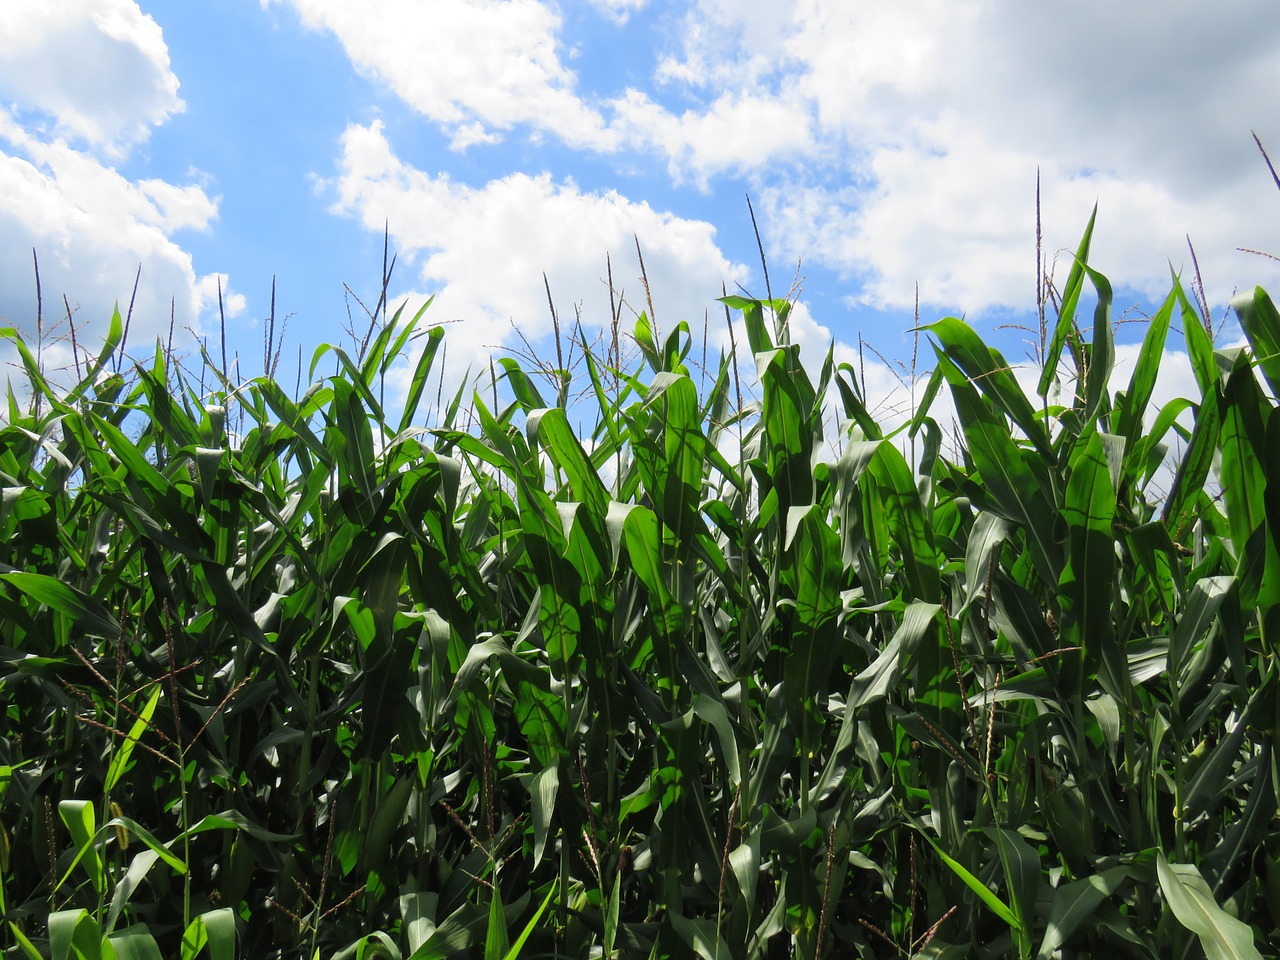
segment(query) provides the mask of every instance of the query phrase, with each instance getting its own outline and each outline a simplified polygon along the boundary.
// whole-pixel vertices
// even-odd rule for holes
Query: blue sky
[[[1008,0],[902,0],[898,3],[612,0],[555,3],[536,0],[213,0],[187,4],[111,0],[4,0],[0,23],[0,319],[32,334],[36,323],[32,248],[39,258],[47,327],[72,307],[80,340],[92,343],[116,301],[127,305],[138,265],[142,269],[129,346],[141,354],[168,333],[172,303],[178,348],[190,350],[193,334],[218,343],[217,284],[223,285],[228,347],[246,377],[262,372],[262,328],[275,275],[278,322],[288,315],[283,376],[291,378],[297,350],[347,338],[349,288],[369,306],[376,300],[385,223],[397,256],[391,303],[435,301],[424,320],[449,323],[449,375],[482,367],[491,351],[520,345],[513,325],[544,350],[550,325],[543,274],[565,319],[579,312],[589,334],[608,322],[605,257],[629,305],[644,307],[635,243],[643,250],[659,326],[710,317],[712,351],[725,343],[720,285],[765,294],[746,198],[754,201],[776,296],[802,277],[793,335],[816,357],[834,340],[839,359],[854,359],[861,338],[890,360],[910,361],[912,312],[918,288],[922,321],[962,313],[1017,360],[1035,307],[1035,184],[1041,174],[1045,267],[1061,279],[1093,204],[1100,205],[1093,263],[1117,284],[1117,308],[1145,309],[1167,289],[1170,265],[1190,275],[1189,234],[1217,318],[1234,291],[1258,283],[1280,290],[1278,263],[1237,249],[1280,252],[1280,196],[1250,134],[1254,130],[1280,161],[1280,7],[1269,0],[1031,3]],[[868,353],[869,388],[892,393],[895,373]],[[1185,361],[1170,354],[1165,391],[1186,380]],[[1140,325],[1119,331],[1131,361]],[[51,341],[47,356],[67,360],[68,344]]]

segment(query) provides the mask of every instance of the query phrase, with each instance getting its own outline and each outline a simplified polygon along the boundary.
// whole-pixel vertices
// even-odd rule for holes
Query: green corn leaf
[[[51,960],[103,960],[102,942],[103,938],[99,925],[84,908],[58,911],[50,914],[47,922]]]
[[[436,356],[444,337],[443,327],[435,326],[426,331],[426,342],[415,364],[397,434],[403,433],[408,430],[416,416]],[[408,329],[415,327],[420,316],[430,304],[429,300],[411,322]]]
[[[1019,524],[1025,532],[1037,571],[1046,582],[1057,583],[1063,565],[1061,549],[1055,536],[1053,518],[1055,511],[1046,495],[1047,477],[1036,475],[1023,457],[1021,449],[1015,444],[1007,426],[993,415],[963,374],[944,354],[939,353],[939,363],[950,385],[970,453],[991,499],[991,508],[1007,519]]]
[[[169,493],[170,483],[155,468],[135,445],[126,437],[124,433],[108,420],[94,414],[92,420],[97,430],[103,435],[107,447],[120,461],[127,470],[131,478],[140,481],[150,491],[153,501],[157,503]]]
[[[1000,352],[983,344],[975,331],[965,322],[952,316],[920,328],[935,335],[945,353],[974,385],[991,400],[1002,414],[1013,420],[1042,455],[1049,457],[1053,455],[1046,428],[1015,378],[1012,368]]]
[[[1102,663],[1106,664],[1113,679],[1122,673],[1122,653],[1114,645],[1111,614],[1115,553],[1112,526],[1116,509],[1116,496],[1103,448],[1102,435],[1094,431],[1074,453],[1062,514],[1067,524],[1069,552],[1067,565],[1059,584],[1063,615],[1062,636],[1065,645],[1082,647],[1086,668],[1092,672]],[[1077,686],[1072,695],[1082,692]]]
[[[993,840],[998,852],[1010,894],[1010,908],[1018,919],[1019,939],[1022,945],[1021,952],[1026,956],[1031,923],[1034,916],[1038,890],[1041,882],[1041,867],[1040,858],[1034,849],[1016,831],[1001,827],[990,827],[985,831],[987,836]]]
[[[530,782],[531,808],[534,832],[533,865],[535,869],[542,858],[550,832],[551,822],[555,807],[559,786],[559,771],[558,764],[551,764],[540,770]]]
[[[162,960],[163,955],[154,937],[145,923],[138,923],[109,936],[110,943],[119,960]]]
[[[867,472],[876,482],[876,495],[883,508],[890,534],[897,546],[911,593],[903,599],[936,602],[940,599],[939,565],[932,524],[911,473],[911,469],[900,450],[892,444],[882,442],[867,467]]]
[[[334,401],[331,414],[336,430],[326,432],[326,443],[339,467],[341,478],[353,487],[357,512],[355,516],[363,524],[370,524],[373,518],[368,508],[368,499],[375,487],[373,441],[367,412],[360,404],[360,394],[348,379],[333,379]]]
[[[1179,541],[1185,527],[1194,517],[1190,516],[1203,492],[1218,446],[1221,427],[1219,403],[1215,392],[1205,397],[1197,410],[1196,421],[1189,444],[1175,475],[1172,487],[1161,514],[1175,543]]]
[[[110,935],[122,911],[128,904],[133,894],[139,887],[156,862],[160,860],[158,852],[152,849],[145,849],[138,852],[133,858],[124,876],[118,879],[112,893],[112,897],[105,928]]]
[[[650,594],[656,620],[662,633],[669,638],[678,634],[684,621],[684,611],[671,594],[664,579],[664,566],[658,520],[652,511],[641,505],[631,505],[623,511],[622,533],[632,568]]]
[[[1038,960],[1049,960],[1058,950],[1067,945],[1078,930],[1087,925],[1105,899],[1115,894],[1122,884],[1132,876],[1129,867],[1113,867],[1100,873],[1067,883],[1054,890],[1049,914],[1043,938],[1036,956]]]
[[[1170,864],[1161,853],[1157,853],[1157,875],[1161,891],[1169,908],[1180,923],[1187,929],[1196,934],[1208,960],[1263,960],[1256,947],[1252,930],[1248,925],[1226,913],[1214,899],[1208,885],[1193,864]]]
[[[330,451],[311,428],[308,418],[333,395],[331,388],[312,388],[300,404],[295,404],[274,381],[263,379],[258,385],[261,396],[280,420],[294,432],[321,464],[330,469],[335,465]]]
[[[0,572],[0,581],[7,582],[34,600],[74,620],[90,633],[111,641],[119,638],[120,626],[104,607],[95,599],[51,576],[27,572]]]
[[[733,725],[723,701],[704,693],[698,693],[694,700],[693,708],[696,715],[714,729],[729,780],[729,787],[736,790],[741,783],[742,777],[738,746],[733,730]]]
[[[1114,432],[1126,440],[1126,450],[1131,453],[1140,441],[1146,411],[1152,397],[1176,302],[1176,295],[1171,291],[1149,323],[1125,397],[1123,406],[1118,409]]]
[[[603,518],[607,511],[609,496],[596,470],[570,427],[565,411],[559,408],[542,408],[530,412],[525,423],[531,445],[537,443],[544,447],[558,467],[564,471],[574,498],[587,504],[594,517]]]
[[[503,960],[510,949],[510,945],[502,902],[497,885],[491,887],[490,898],[490,905],[484,951],[484,960]]]
[[[1211,329],[1207,328],[1208,320],[1202,316],[1186,295],[1179,281],[1175,276],[1173,293],[1179,303],[1182,326],[1188,352],[1201,397],[1211,397],[1219,378],[1218,362],[1214,354]]]
[[[203,950],[210,960],[236,960],[236,936],[235,913],[229,908],[222,908],[204,913],[194,918],[183,933],[181,943],[181,960],[194,960]]]
[[[653,325],[646,313],[642,312],[637,319],[634,331],[634,339],[646,361],[655,374],[663,372],[662,359],[658,351],[654,338],[654,330]]]
[[[1088,258],[1092,234],[1096,219],[1097,209],[1096,203],[1072,263],[1064,291],[1058,318],[1044,357],[1044,365],[1037,391],[1042,398],[1046,397],[1055,378],[1063,349],[1073,328],[1075,310],[1083,286],[1084,272]]]
[[[668,917],[672,926],[678,935],[696,955],[706,960],[726,960],[734,955],[722,938],[714,920],[706,919],[691,919],[677,913],[670,913]]]
[[[96,813],[92,802],[80,800],[65,800],[58,803],[59,816],[70,832],[77,855],[56,887],[61,887],[77,864],[83,862],[84,868],[95,891],[101,893],[105,886],[105,874],[103,862],[97,844]]]
[[[128,768],[133,749],[141,737],[149,727],[162,691],[161,685],[156,683],[148,700],[139,713],[130,729],[126,738],[113,755],[104,784],[104,791],[111,792]]]
[[[774,348],[774,341],[763,318],[764,302],[735,295],[719,298],[720,302],[731,308],[742,312],[748,336],[748,344],[753,356]]]
[[[541,904],[526,924],[518,937],[511,945],[503,960],[518,960],[525,945],[529,938],[534,932],[557,890],[556,883],[549,884],[548,891]]]
[[[1095,318],[1085,388],[1085,404],[1084,423],[1087,428],[1093,426],[1102,414],[1109,398],[1107,389],[1114,363],[1114,347],[1110,313],[1112,300],[1112,290],[1109,281],[1101,274],[1086,265],[1085,270],[1096,292]]]
[[[44,960],[44,957],[16,923],[12,921],[8,921],[8,926],[23,955],[29,960]]]
[[[364,870],[378,870],[396,853],[391,844],[396,831],[403,821],[416,784],[416,777],[406,776],[399,779],[378,805],[367,830],[361,838],[359,866]]]
[[[918,833],[924,837],[939,857],[956,875],[964,884],[978,896],[987,907],[1009,926],[1011,931],[1016,935],[1023,929],[1013,910],[981,881],[960,863],[945,853],[929,833],[917,825]]]
[[[1258,286],[1251,291],[1237,296],[1230,302],[1239,319],[1251,346],[1254,361],[1262,371],[1275,397],[1280,397],[1280,314],[1266,292]]]
[[[1197,581],[1183,602],[1183,608],[1170,640],[1169,649],[1169,668],[1172,675],[1178,682],[1183,682],[1182,672],[1196,645],[1202,642],[1210,629],[1236,581],[1232,576],[1207,577]]]
[[[896,684],[898,677],[907,666],[921,639],[927,635],[941,609],[941,605],[916,602],[909,605],[904,613],[899,627],[880,653],[876,660],[854,678],[849,695],[849,704],[852,709],[859,710],[884,698]]]

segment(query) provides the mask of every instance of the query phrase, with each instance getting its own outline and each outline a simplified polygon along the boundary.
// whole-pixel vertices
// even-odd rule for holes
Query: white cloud
[[[0,8],[0,97],[51,119],[53,135],[79,139],[113,156],[123,155],[130,146],[146,139],[151,128],[183,109],[178,80],[170,69],[168,52],[159,26],[131,0],[59,0],[58,4],[37,0],[7,0]]]
[[[543,279],[545,272],[565,330],[579,310],[587,333],[607,327],[611,316],[604,255],[612,253],[614,284],[636,310],[647,309],[634,250],[639,240],[660,326],[666,330],[681,319],[700,327],[705,310],[717,310],[722,282],[731,288],[746,277],[746,267],[728,261],[716,246],[714,228],[705,222],[678,218],[612,192],[584,192],[571,182],[556,182],[548,175],[513,174],[473,188],[410,166],[397,156],[377,120],[368,126],[354,125],[345,131],[338,178],[324,187],[336,193],[335,212],[357,217],[367,228],[380,231],[387,222],[396,248],[420,260],[419,286],[439,294],[425,321],[461,322],[448,336],[450,355],[476,365],[484,363],[493,345],[518,343],[512,321],[532,342],[552,330]],[[634,312],[623,317],[624,331],[634,323]]]
[[[625,24],[632,13],[641,10],[646,4],[648,0],[589,0],[589,2],[607,18],[620,25]]]
[[[564,18],[549,1],[443,0],[427,9],[408,0],[378,0],[356,7],[337,0],[290,0],[307,25],[336,35],[359,70],[383,80],[405,103],[449,132],[454,150],[490,143],[520,127],[534,140],[548,134],[577,150],[662,158],[673,181],[709,189],[715,177],[740,177],[764,203],[762,224],[772,258],[823,264],[860,283],[854,299],[873,307],[909,307],[919,283],[922,302],[971,314],[1034,308],[1035,176],[1040,169],[1046,256],[1070,257],[1094,201],[1100,204],[1093,263],[1117,282],[1158,297],[1167,285],[1169,263],[1190,273],[1189,233],[1213,302],[1224,302],[1234,288],[1280,279],[1275,264],[1237,252],[1237,246],[1280,252],[1280,219],[1258,214],[1259,204],[1279,202],[1248,132],[1255,128],[1280,156],[1280,125],[1272,94],[1280,85],[1280,19],[1260,16],[1255,0],[1227,0],[1214,6],[1179,0],[1154,8],[1093,0],[1067,7],[1005,0],[910,0],[888,5],[805,0],[790,5],[741,0],[695,0],[686,13],[653,16],[658,47],[649,69],[652,82],[620,90],[594,89],[568,68]],[[604,12],[621,18],[643,5],[639,0],[592,0]]]
[[[77,314],[83,344],[109,317],[113,302],[126,311],[139,265],[143,270],[130,331],[133,343],[168,332],[171,300],[178,329],[195,324],[205,301],[189,254],[170,238],[169,212],[175,209],[174,196],[165,196],[159,204],[148,195],[159,193],[154,184],[137,185],[59,142],[51,145],[27,143],[33,158],[0,153],[0,232],[8,239],[0,256],[0,318],[34,335],[36,313],[33,250],[39,259],[45,318],[63,316],[62,296],[65,292]],[[217,206],[194,187],[171,189],[184,202],[177,210],[177,226],[203,226],[214,214]],[[0,142],[12,142],[12,131],[0,131]]]
[[[704,110],[689,109],[678,115],[636,90],[629,90],[624,96],[612,102],[616,128],[625,133],[627,142],[655,147],[668,158],[669,171],[676,182],[683,180],[687,170],[704,189],[710,176],[729,171],[741,174],[771,163],[786,162],[813,150],[812,134],[803,107],[779,96],[724,93]]]
[[[0,234],[7,240],[0,252],[0,321],[18,328],[33,345],[37,339],[36,259],[39,263],[45,358],[71,366],[67,305],[72,310],[80,349],[93,351],[114,305],[126,314],[139,276],[130,325],[130,344],[168,335],[172,318],[177,344],[187,342],[187,328],[198,330],[200,311],[216,302],[216,276],[198,277],[190,255],[173,237],[178,230],[207,230],[218,214],[218,201],[197,184],[177,184],[158,179],[129,180],[115,166],[158,125],[183,108],[161,28],[131,0],[66,0],[57,4],[11,0],[0,7],[0,95],[11,103],[0,111]],[[223,276],[224,304],[230,317],[244,308],[244,298],[229,289]]]
[[[552,7],[534,0],[508,0],[499,4],[482,0],[440,0],[427,5],[408,0],[371,0],[357,5],[341,0],[289,0],[309,28],[329,30],[339,39],[357,70],[386,83],[400,98],[423,115],[456,133],[455,146],[482,140],[489,128],[506,131],[521,123],[553,133],[573,147],[608,148],[614,141],[599,113],[584,103],[575,91],[577,77],[560,62],[558,35],[562,20]],[[284,0],[263,0],[265,5]]]
[[[1041,168],[1047,253],[1074,247],[1095,199],[1100,203],[1095,266],[1149,295],[1167,286],[1168,262],[1190,268],[1185,235],[1192,236],[1212,299],[1222,302],[1236,286],[1275,279],[1274,265],[1236,253],[1236,246],[1280,250],[1278,219],[1257,214],[1259,205],[1280,202],[1248,132],[1254,128],[1280,154],[1280,127],[1272,94],[1280,85],[1280,21],[1245,0],[1209,7],[1183,0],[1159,8],[1094,1],[1067,7],[1017,3],[913,0],[887,6],[808,1],[786,8],[790,16],[739,0],[702,0],[690,15],[683,59],[668,61],[659,75],[695,87],[712,81],[742,99],[762,97],[761,76],[795,111],[795,125],[814,134],[793,144],[802,174],[787,170],[785,153],[761,155],[752,173],[769,211],[764,223],[773,254],[821,263],[865,282],[859,299],[878,306],[908,307],[918,280],[925,301],[975,312],[998,306],[1033,307],[1034,179]],[[724,56],[726,38],[738,40]]]

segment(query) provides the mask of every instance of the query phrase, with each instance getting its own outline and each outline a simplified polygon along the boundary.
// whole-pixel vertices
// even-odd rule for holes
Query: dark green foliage
[[[923,454],[913,460],[871,418],[852,367],[806,372],[787,333],[788,303],[731,298],[757,363],[759,402],[742,403],[733,360],[722,358],[704,397],[687,371],[688,329],[682,324],[661,345],[647,317],[636,328],[646,368],[620,371],[587,350],[587,392],[574,402],[563,370],[548,407],[529,372],[505,360],[499,385],[428,416],[421,408],[442,334],[396,314],[357,357],[327,346],[315,355],[337,370],[294,399],[270,379],[222,385],[205,397],[165,356],[114,374],[120,326],[72,390],[56,390],[11,330],[37,403],[25,410],[12,392],[0,441],[0,939],[7,957],[486,957],[1255,957],[1280,950],[1277,645],[1280,634],[1280,424],[1274,396],[1280,315],[1260,290],[1237,305],[1252,350],[1217,355],[1177,286],[1154,319],[1126,390],[1112,394],[1110,284],[1086,264],[1087,233],[1033,394],[967,324],[951,317],[930,325],[938,372],[909,428]],[[1180,307],[1201,392],[1144,422],[1168,329]],[[414,356],[404,413],[387,414],[383,382],[403,350]],[[960,449],[947,454],[929,410],[944,387],[955,401]],[[1086,279],[1098,294],[1092,338],[1081,341],[1073,317]],[[1169,496],[1158,495],[1171,430],[1184,437]],[[827,399],[839,395],[849,422],[836,442]]]

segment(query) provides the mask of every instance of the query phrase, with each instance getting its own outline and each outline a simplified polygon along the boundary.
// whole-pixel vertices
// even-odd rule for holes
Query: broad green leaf
[[[919,834],[923,836],[939,857],[960,879],[971,890],[978,896],[987,907],[1009,926],[1011,931],[1017,934],[1023,929],[1012,909],[982,882],[960,863],[945,853],[929,833],[919,828]]]
[[[162,960],[162,954],[158,944],[145,923],[138,923],[109,936],[110,942],[120,960]]]
[[[80,800],[66,800],[58,802],[58,815],[70,832],[76,852],[75,858],[57,886],[61,887],[77,864],[83,862],[84,868],[95,891],[101,893],[105,886],[105,873],[102,859],[97,843],[96,812],[92,802]]]
[[[910,660],[920,640],[928,633],[941,609],[940,605],[915,602],[909,605],[903,615],[900,626],[874,662],[855,677],[850,690],[849,703],[853,709],[859,710],[884,698],[897,682],[897,678]]]
[[[89,632],[108,640],[115,640],[120,634],[120,626],[99,601],[51,576],[30,572],[0,573],[0,580],[7,582],[36,601],[78,622]]]
[[[392,847],[393,835],[403,821],[416,784],[414,776],[406,776],[401,778],[381,800],[369,824],[368,830],[361,839],[361,850],[360,865],[366,869],[380,869],[395,852]]]
[[[1127,451],[1131,453],[1140,439],[1145,416],[1152,397],[1176,302],[1176,295],[1171,291],[1150,321],[1126,392],[1123,406],[1118,409],[1114,428],[1116,433],[1125,439]]]
[[[1084,422],[1087,427],[1092,427],[1103,413],[1108,399],[1107,389],[1114,362],[1114,348],[1110,312],[1112,297],[1111,285],[1103,275],[1086,265],[1085,269],[1096,292],[1097,298],[1092,341],[1090,347],[1086,384]]]
[[[1175,543],[1179,542],[1188,523],[1195,518],[1192,514],[1203,491],[1218,448],[1221,422],[1218,398],[1215,391],[1202,401],[1197,411],[1195,425],[1186,451],[1179,465],[1168,497],[1160,517],[1169,527],[1169,533]]]
[[[998,350],[986,346],[968,324],[954,317],[948,317],[920,328],[935,335],[944,351],[971,383],[990,399],[999,411],[1017,424],[1039,452],[1047,458],[1053,455],[1047,431],[1015,377],[1012,368]]]
[[[705,960],[726,960],[734,955],[720,935],[715,921],[708,919],[691,919],[677,913],[670,913],[668,917],[677,934],[697,955]]]
[[[635,505],[626,509],[622,525],[622,533],[632,568],[650,593],[652,608],[662,633],[670,638],[678,633],[684,620],[683,610],[671,595],[664,578],[664,564],[661,547],[661,538],[657,519],[653,512],[643,506]]]
[[[1040,858],[1024,838],[1016,831],[1001,827],[990,827],[986,832],[997,848],[1010,894],[1010,908],[1018,919],[1018,926],[1015,934],[1023,946],[1029,946],[1029,937],[1040,881]]]
[[[111,792],[128,768],[133,749],[139,740],[149,727],[163,689],[161,684],[157,683],[142,710],[138,712],[125,740],[119,746],[112,758],[104,784],[103,790]]]
[[[145,849],[138,852],[133,858],[127,871],[116,883],[112,893],[112,898],[105,927],[108,933],[112,932],[121,913],[152,867],[161,858],[155,849]]]
[[[930,517],[911,474],[910,468],[898,447],[882,442],[867,467],[867,473],[876,480],[876,495],[883,508],[890,532],[896,544],[911,592],[904,599],[932,603],[940,600],[939,565]]]
[[[1053,892],[1052,903],[1043,938],[1036,956],[1038,960],[1049,960],[1058,950],[1067,945],[1078,930],[1087,923],[1105,899],[1113,895],[1131,875],[1129,867],[1113,867],[1100,873],[1064,884]]]
[[[1175,276],[1173,293],[1179,302],[1183,331],[1192,367],[1201,397],[1207,399],[1213,397],[1219,378],[1218,364],[1214,355],[1212,332],[1208,327],[1209,320],[1201,316],[1184,292],[1179,280]]]
[[[496,883],[490,890],[490,905],[484,952],[484,960],[503,960],[510,949],[510,945],[502,902]]]
[[[439,326],[432,326],[426,332],[427,339],[415,364],[404,406],[401,420],[397,433],[401,434],[408,430],[415,418],[437,353],[444,339],[444,328]],[[416,327],[418,319],[431,303],[429,299],[410,322],[409,327]]]
[[[1115,549],[1112,528],[1116,510],[1116,495],[1103,449],[1102,435],[1095,431],[1075,450],[1062,513],[1067,525],[1068,562],[1059,583],[1063,622],[1061,626],[1064,645],[1082,647],[1084,664],[1090,676],[1104,663],[1111,677],[1119,676],[1122,669],[1122,655],[1115,645],[1111,614]],[[1084,688],[1077,686],[1069,692],[1074,696],[1082,695]],[[1087,678],[1076,678],[1075,683],[1087,682]]]
[[[103,960],[103,937],[98,924],[84,908],[62,910],[49,914],[47,922],[51,960]]]
[[[538,908],[531,917],[517,938],[511,945],[503,960],[518,960],[526,942],[536,929],[538,924],[557,890],[556,884],[552,883],[549,887],[546,895]]]
[[[552,817],[554,813],[559,786],[559,771],[558,764],[551,764],[538,771],[530,782],[531,809],[534,832],[533,867],[536,869],[544,853],[549,836]]]
[[[1037,476],[1023,458],[1022,450],[1015,444],[1007,426],[996,418],[964,376],[944,354],[939,353],[939,363],[950,385],[972,459],[979,470],[981,482],[990,498],[989,508],[1021,526],[1025,532],[1037,570],[1046,583],[1057,583],[1062,567],[1061,549],[1054,532],[1052,501],[1046,497],[1046,477]]]
[[[1261,287],[1256,287],[1251,291],[1240,294],[1231,301],[1231,306],[1238,316],[1252,349],[1253,358],[1268,382],[1273,396],[1280,397],[1280,315],[1267,293]]]
[[[1158,852],[1156,862],[1159,885],[1167,904],[1179,922],[1186,928],[1196,934],[1208,960],[1262,960],[1262,956],[1256,948],[1252,929],[1246,924],[1225,912],[1214,899],[1208,886],[1193,864],[1171,864]]]
[[[608,493],[569,424],[564,410],[557,408],[542,408],[529,413],[525,424],[531,444],[538,443],[545,447],[555,462],[565,473],[575,499],[586,503],[595,517],[604,518],[609,500]]]
[[[1043,359],[1044,365],[1037,391],[1042,398],[1047,397],[1051,385],[1056,377],[1063,349],[1074,325],[1075,311],[1083,284],[1084,273],[1088,258],[1092,234],[1097,214],[1096,203],[1072,263],[1064,290],[1058,317]]]
[[[236,960],[236,934],[235,913],[229,908],[221,908],[204,913],[194,918],[183,933],[181,943],[181,960],[194,960],[203,951],[210,960]]]

